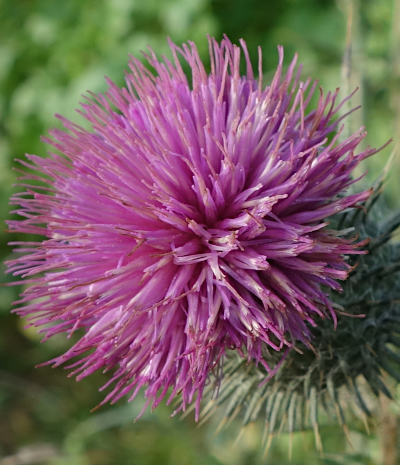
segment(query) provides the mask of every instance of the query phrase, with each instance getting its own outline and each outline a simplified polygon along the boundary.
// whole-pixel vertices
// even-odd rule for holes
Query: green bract
[[[332,295],[339,315],[336,331],[330,320],[324,320],[311,330],[313,335],[310,347],[300,343],[282,360],[282,354],[269,352],[264,353],[268,361],[281,362],[276,374],[269,379],[263,367],[247,361],[235,354],[228,357],[224,367],[224,375],[217,390],[211,385],[207,394],[209,401],[204,410],[204,418],[214,412],[216,406],[222,406],[226,421],[239,415],[245,425],[260,418],[265,421],[267,437],[281,431],[292,432],[296,430],[312,427],[315,431],[317,446],[320,447],[318,428],[321,407],[341,425],[345,426],[344,404],[351,407],[358,406],[357,412],[363,416],[370,416],[369,399],[382,393],[391,398],[390,390],[384,382],[385,373],[400,382],[400,243],[390,240],[400,223],[400,213],[389,216],[383,214],[381,202],[375,205],[379,195],[378,190],[362,209],[342,214],[336,218],[338,229],[348,229],[351,234],[357,233],[361,239],[369,238],[368,254],[350,258],[355,269],[343,285],[343,292]]]

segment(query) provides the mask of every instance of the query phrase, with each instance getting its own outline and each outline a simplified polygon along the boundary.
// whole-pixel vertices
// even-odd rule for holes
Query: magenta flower
[[[328,228],[327,218],[368,198],[370,191],[349,195],[344,192],[353,182],[351,172],[359,162],[377,150],[354,151],[365,135],[362,131],[339,143],[337,129],[342,118],[336,118],[342,104],[336,104],[338,92],[321,95],[315,108],[309,109],[316,83],[301,82],[294,58],[286,74],[282,74],[283,50],[279,47],[279,64],[271,83],[263,87],[261,52],[259,56],[259,77],[255,79],[244,40],[240,42],[248,74],[240,76],[241,49],[225,38],[220,43],[210,38],[211,73],[206,72],[194,44],[170,45],[173,59],[159,61],[151,50],[145,57],[153,69],[152,73],[136,57],[131,59],[124,89],[111,82],[105,95],[92,95],[79,111],[92,125],[88,131],[59,116],[66,130],[52,130],[45,140],[57,150],[47,158],[30,155],[20,163],[38,172],[21,178],[38,182],[21,181],[27,190],[11,198],[22,220],[9,222],[11,231],[45,236],[42,242],[14,242],[22,256],[8,263],[8,271],[30,283],[18,303],[17,313],[24,316],[48,338],[61,332],[70,335],[79,329],[80,338],[67,352],[48,363],[58,366],[76,357],[72,372],[79,380],[98,370],[114,370],[108,385],[115,384],[103,402],[116,400],[129,393],[132,400],[143,386],[147,405],[154,407],[168,394],[169,400],[179,395],[182,409],[196,398],[197,414],[203,389],[211,372],[217,372],[225,352],[232,349],[269,367],[262,354],[267,346],[277,351],[291,346],[294,340],[307,342],[310,336],[307,324],[315,325],[318,318],[335,314],[326,292],[341,288],[337,281],[345,279],[350,269],[345,255],[359,253],[359,245]],[[191,68],[191,82],[181,68],[181,59]]]

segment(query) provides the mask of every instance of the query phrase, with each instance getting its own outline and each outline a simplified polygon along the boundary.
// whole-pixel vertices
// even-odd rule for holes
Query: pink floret
[[[226,37],[220,42],[209,39],[211,71],[206,70],[193,43],[177,46],[171,42],[172,61],[157,58],[151,50],[145,56],[152,71],[132,56],[123,89],[110,82],[105,95],[91,95],[79,111],[92,124],[88,131],[59,116],[66,130],[53,130],[45,141],[57,150],[46,158],[29,155],[20,163],[36,171],[21,180],[26,190],[11,199],[22,219],[8,222],[11,231],[45,236],[42,242],[16,243],[22,256],[7,263],[9,272],[26,279],[29,285],[17,303],[17,313],[28,318],[47,338],[59,333],[71,334],[79,329],[80,338],[66,353],[48,362],[56,366],[68,362],[79,380],[98,370],[112,371],[110,391],[104,401],[114,402],[127,393],[132,400],[142,387],[148,404],[155,408],[166,395],[169,401],[180,395],[180,409],[195,401],[198,416],[202,391],[212,372],[217,375],[226,350],[235,350],[273,370],[263,356],[266,350],[285,351],[297,341],[309,341],[309,325],[316,325],[321,317],[336,317],[329,297],[329,289],[341,290],[338,281],[346,278],[350,270],[346,255],[360,253],[360,245],[329,228],[326,219],[367,199],[370,190],[346,195],[346,189],[354,182],[350,173],[364,159],[377,150],[355,151],[365,134],[362,130],[345,140],[338,142],[341,103],[336,103],[338,91],[320,96],[314,108],[309,104],[317,84],[300,80],[295,58],[283,73],[283,50],[279,47],[279,63],[272,81],[264,87],[261,71],[255,79],[244,40],[236,47]],[[241,54],[247,69],[245,77],[240,74]],[[190,81],[180,63],[190,67]],[[263,67],[259,52],[259,71]]]

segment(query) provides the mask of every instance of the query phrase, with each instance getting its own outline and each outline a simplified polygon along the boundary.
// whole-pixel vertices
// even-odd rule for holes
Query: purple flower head
[[[197,413],[203,389],[210,373],[218,370],[225,352],[230,348],[269,367],[261,354],[266,346],[278,351],[290,347],[295,340],[307,342],[310,336],[307,324],[315,325],[318,318],[335,314],[326,292],[341,288],[337,281],[345,279],[350,269],[345,255],[359,253],[359,245],[329,229],[327,218],[368,198],[370,191],[349,195],[344,192],[354,182],[350,174],[360,161],[377,151],[372,148],[358,154],[355,149],[366,134],[361,131],[338,143],[338,113],[342,105],[336,103],[338,92],[321,94],[314,108],[309,104],[317,84],[300,80],[295,58],[283,74],[283,50],[279,47],[279,63],[271,83],[263,85],[261,51],[255,79],[244,40],[236,47],[226,37],[220,42],[209,39],[211,70],[208,74],[193,43],[177,46],[170,42],[172,60],[159,60],[151,49],[145,56],[152,71],[132,56],[123,89],[108,80],[109,90],[103,95],[90,94],[79,112],[92,124],[89,131],[59,116],[66,130],[53,130],[45,141],[56,149],[46,158],[30,155],[21,163],[37,172],[21,178],[26,191],[11,198],[22,220],[8,222],[12,231],[45,236],[41,242],[14,242],[22,256],[8,263],[9,272],[27,279],[29,286],[23,293],[16,309],[47,337],[79,330],[80,338],[66,353],[49,362],[56,366],[76,358],[69,367],[79,380],[98,370],[114,372],[106,386],[114,383],[104,401],[115,401],[129,393],[132,400],[143,386],[147,405],[156,406],[167,395],[170,400],[179,395],[182,408],[196,399]],[[181,61],[191,69],[191,81],[184,73]],[[247,75],[239,74],[243,54]]]

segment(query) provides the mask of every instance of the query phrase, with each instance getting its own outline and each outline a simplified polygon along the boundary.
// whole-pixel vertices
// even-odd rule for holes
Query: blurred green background
[[[166,36],[179,43],[189,39],[195,41],[204,57],[207,53],[206,33],[219,37],[226,32],[233,41],[245,38],[254,59],[257,45],[262,45],[266,75],[274,69],[277,61],[276,44],[285,45],[287,63],[296,50],[304,67],[304,74],[316,78],[326,90],[342,87],[347,93],[358,85],[360,89],[351,103],[364,105],[348,122],[350,130],[365,124],[368,130],[367,144],[380,146],[392,136],[395,142],[368,163],[368,179],[376,179],[396,147],[400,126],[400,0],[392,0],[29,0],[0,0],[0,204],[2,219],[8,216],[7,199],[15,189],[14,159],[26,153],[46,154],[46,149],[38,137],[58,124],[53,115],[57,112],[81,122],[74,110],[86,90],[101,91],[106,89],[104,74],[121,85],[129,54],[138,55],[148,44],[160,54],[167,52]],[[204,465],[301,464],[382,464],[382,423],[391,420],[398,435],[399,407],[383,402],[370,426],[369,436],[357,417],[349,422],[351,445],[339,427],[326,425],[321,431],[326,454],[323,458],[314,451],[314,440],[311,432],[298,433],[293,438],[293,459],[288,458],[289,437],[284,436],[274,441],[266,460],[261,447],[261,425],[252,425],[235,441],[239,429],[234,425],[216,434],[216,420],[197,427],[192,417],[169,419],[170,409],[163,407],[134,423],[133,419],[140,410],[141,398],[130,404],[123,401],[90,414],[90,411],[103,397],[97,390],[103,381],[100,374],[78,384],[66,377],[63,369],[33,368],[37,364],[62,352],[69,344],[61,337],[41,345],[35,333],[25,330],[23,322],[9,313],[18,291],[16,287],[0,287],[0,465],[37,464],[65,465],[186,464]],[[391,167],[385,195],[392,208],[399,206],[400,184],[398,180],[400,165],[398,156]],[[1,246],[2,260],[10,256],[4,225]]]

